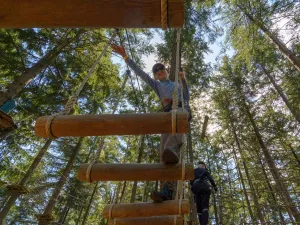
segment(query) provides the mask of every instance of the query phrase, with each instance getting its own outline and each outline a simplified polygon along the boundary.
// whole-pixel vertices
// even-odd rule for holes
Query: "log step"
[[[0,130],[3,129],[12,128],[16,129],[17,127],[14,123],[12,117],[11,117],[7,114],[4,112],[0,110]]]
[[[145,181],[168,180],[194,180],[194,169],[193,164],[189,163],[184,164],[180,163],[174,164],[165,164],[161,163],[155,164],[137,164],[139,163],[131,164],[112,164],[96,163],[91,165],[89,164],[82,164],[78,171],[78,179],[81,181],[86,181],[90,182],[95,181]]]
[[[180,216],[152,216],[154,217],[128,218],[117,218],[110,220],[108,220],[108,225],[182,225],[183,223],[183,218]]]
[[[159,216],[174,215],[189,214],[190,206],[188,200],[182,200],[180,205],[180,200],[172,200],[170,201],[165,201],[160,203],[156,203],[144,202],[140,203],[124,204],[108,205],[104,207],[103,213],[103,217],[107,219],[120,218],[129,218],[144,217]],[[181,206],[181,211],[180,209]],[[174,219],[173,222],[174,224]]]
[[[52,123],[46,121],[52,116],[44,116],[37,119],[35,126],[35,131],[38,136],[45,138],[51,138],[48,132],[50,124],[50,129],[52,134],[57,137],[78,136],[76,137],[91,136],[122,135],[130,135],[153,134],[172,133],[172,117],[171,113],[147,113],[143,114],[121,114],[115,115],[111,114],[91,115],[64,115],[56,116],[52,121]],[[188,130],[188,114],[182,111],[177,113],[177,133],[186,133]]]
[[[38,27],[45,28],[80,27],[127,28],[161,28],[161,0],[138,0],[134,1],[114,0],[65,0],[1,0],[0,9],[0,28],[33,28]],[[184,0],[167,0],[167,16],[168,26],[174,28],[179,28],[183,26],[184,20]]]

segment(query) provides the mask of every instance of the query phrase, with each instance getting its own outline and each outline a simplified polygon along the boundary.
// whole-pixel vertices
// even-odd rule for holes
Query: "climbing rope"
[[[167,0],[161,0],[161,25],[163,30],[166,30],[168,26],[168,7]]]
[[[173,97],[172,110],[172,133],[174,136],[177,132],[177,125],[176,123],[177,117],[178,103],[179,105],[178,98],[178,82],[179,64],[179,59],[180,41],[180,37],[181,29],[177,29],[176,46],[176,62],[175,67],[176,65],[175,72],[175,81],[173,93],[172,99]],[[184,105],[182,101],[182,106]],[[183,99],[183,94],[181,94],[182,96]]]
[[[98,57],[81,83],[81,84],[70,99],[69,99],[64,108],[64,110],[58,113],[54,114],[49,117],[48,118],[45,126],[46,132],[47,135],[50,136],[51,140],[52,139],[58,138],[53,135],[51,128],[52,123],[55,117],[59,115],[68,115],[74,106],[78,98],[80,93],[85,85],[87,81],[91,76],[95,70],[97,68],[96,67],[101,59],[105,54],[108,48],[116,36],[117,32],[116,29],[113,34],[110,38],[103,50],[101,54]]]

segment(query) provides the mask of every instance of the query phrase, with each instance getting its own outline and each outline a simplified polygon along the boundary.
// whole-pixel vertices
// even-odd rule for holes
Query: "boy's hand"
[[[185,72],[181,71],[179,73],[180,78],[183,80],[185,80]]]
[[[113,51],[122,56],[123,58],[127,56],[124,46],[120,46],[113,44],[111,44],[111,49],[112,47]]]

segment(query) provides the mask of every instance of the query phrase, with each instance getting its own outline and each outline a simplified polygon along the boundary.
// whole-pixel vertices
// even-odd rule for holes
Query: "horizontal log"
[[[0,9],[0,28],[19,28],[48,27],[56,28],[67,27],[92,27],[115,28],[157,28],[161,27],[161,0],[1,0]],[[183,26],[184,18],[184,0],[168,0],[168,26],[174,28],[179,28]]]
[[[128,218],[118,218],[110,220],[108,220],[108,225],[182,225],[183,223],[183,218],[180,216],[153,216],[155,217]]]
[[[137,164],[139,163],[131,164],[111,164],[95,163],[90,170],[90,177],[91,181],[145,181],[168,180],[182,180],[183,177],[185,181],[186,180],[194,180],[194,169],[193,164],[189,163],[185,164],[184,168],[183,168],[181,163],[173,164]],[[86,173],[90,164],[82,164],[78,171],[78,179],[81,181],[88,181]],[[184,176],[182,176],[182,171],[184,170]]]
[[[94,136],[117,135],[134,135],[149,134],[172,133],[172,117],[171,113],[146,113],[144,114],[119,114],[115,115],[111,114],[91,115],[61,115],[54,118],[51,124],[51,131],[53,135],[57,137],[76,136]],[[37,119],[35,126],[35,131],[38,136],[45,138],[50,138],[46,131],[50,128],[47,127],[47,120],[52,116],[44,116]],[[178,112],[177,117],[177,133],[186,133],[188,130],[188,124],[187,113],[183,112]]]
[[[109,218],[109,214],[111,209],[111,218],[125,218],[146,217],[154,216],[173,215],[179,215],[180,213],[184,214],[188,214],[190,209],[190,206],[188,200],[182,200],[181,205],[181,211],[179,210],[180,205],[180,201],[178,200],[172,200],[170,201],[165,201],[160,203],[144,202],[140,203],[124,204],[118,204],[111,206],[113,205],[108,205],[104,207],[103,214],[104,218]]]

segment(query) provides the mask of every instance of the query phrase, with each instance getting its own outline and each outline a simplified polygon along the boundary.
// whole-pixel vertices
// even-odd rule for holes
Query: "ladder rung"
[[[78,179],[81,181],[136,181],[173,180],[194,180],[194,169],[193,164],[189,163],[185,163],[183,167],[182,163],[172,164],[165,164],[161,163],[153,164],[137,164],[139,163],[132,164],[114,164],[94,163],[90,169],[90,164],[82,164],[78,171]],[[89,175],[86,171],[90,171]],[[87,179],[90,178],[90,180]]]
[[[119,114],[115,115],[111,114],[93,115],[63,115],[57,116],[52,120],[51,127],[51,132],[55,137],[78,136],[95,136],[118,135],[130,135],[151,134],[172,133],[172,113],[146,113],[144,114]],[[51,116],[39,117],[35,125],[35,131],[38,136],[45,138],[50,138],[47,131],[49,130],[49,123],[46,122]],[[177,133],[186,133],[188,130],[188,116],[186,112],[179,111],[176,118],[177,126]]]
[[[128,218],[119,218],[113,219],[108,221],[108,225],[182,225],[183,223],[183,218],[180,216],[152,216],[154,217]]]
[[[127,218],[144,217],[159,216],[170,215],[189,214],[190,206],[188,200],[182,200],[181,204],[179,200],[172,200],[170,201],[166,201],[159,203],[153,203],[147,202],[127,204],[122,204],[108,205],[104,207],[103,214],[104,218],[108,219],[118,218]],[[111,209],[111,218],[110,218],[109,213]],[[179,209],[181,205],[181,210]]]

